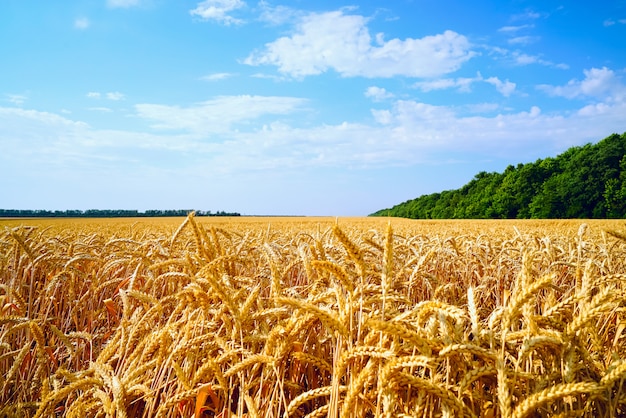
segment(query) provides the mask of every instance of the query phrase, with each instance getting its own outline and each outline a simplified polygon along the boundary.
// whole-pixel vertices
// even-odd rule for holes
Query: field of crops
[[[626,416],[626,224],[622,221],[416,221],[374,218],[189,218],[162,219],[0,220],[0,417],[282,417],[535,417],[560,416],[611,417]]]

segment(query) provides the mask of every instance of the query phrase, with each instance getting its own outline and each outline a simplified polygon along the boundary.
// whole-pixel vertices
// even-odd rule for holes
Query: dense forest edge
[[[143,212],[136,210],[109,210],[91,209],[83,211],[81,210],[66,210],[62,211],[58,210],[53,211],[47,210],[30,210],[8,209],[0,209],[0,218],[109,218],[132,217],[186,217],[190,212],[195,212],[195,216],[240,216],[240,214],[235,212],[230,212],[218,211],[214,213],[210,211],[190,210],[147,210]]]
[[[553,158],[539,159],[532,163],[509,165],[502,173],[481,171],[468,183],[460,188],[421,196],[390,208],[377,211],[369,216],[389,216],[419,219],[509,219],[579,218],[626,218],[626,133],[620,135],[614,134],[596,143],[573,147]]]

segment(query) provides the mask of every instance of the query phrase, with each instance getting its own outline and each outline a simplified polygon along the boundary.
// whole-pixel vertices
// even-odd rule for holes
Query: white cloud
[[[483,80],[483,79],[479,72],[476,77],[466,78],[445,78],[413,83],[413,87],[425,92],[453,88],[457,88],[459,92],[467,92],[471,91],[471,84]]]
[[[367,27],[368,19],[362,16],[345,14],[343,10],[324,13],[312,13],[298,20],[294,34],[280,38],[265,45],[265,49],[251,54],[244,62],[250,65],[275,65],[281,73],[296,77],[313,76],[333,69],[343,76],[384,77],[402,76],[417,77],[432,77],[456,71],[465,62],[475,55],[467,38],[455,32],[448,30],[443,33],[418,39],[408,38],[404,40],[396,39],[385,41],[381,33],[376,36],[376,44],[372,45],[372,38]]]
[[[102,93],[93,91],[87,93],[86,96],[87,97],[91,99],[99,99],[103,97],[103,96],[107,99],[113,101],[117,101],[124,100],[126,96],[122,93],[118,92],[108,92],[103,95]]]
[[[450,78],[441,78],[443,79],[438,79],[420,82],[414,83],[413,87],[417,88],[425,92],[436,90],[448,89],[449,88],[457,87],[457,80]]]
[[[275,82],[282,82],[289,81],[289,78],[284,76],[280,76],[275,74],[255,73],[251,75],[252,78],[265,79],[271,80]]]
[[[542,62],[540,58],[536,56],[532,56],[527,54],[516,52],[513,55],[514,58],[516,63],[520,65],[525,65],[537,63],[541,63]]]
[[[125,97],[125,95],[119,92],[107,92],[106,95],[107,99],[114,101],[116,101],[123,100]]]
[[[511,45],[528,45],[536,42],[542,39],[538,36],[528,35],[529,34],[523,35],[518,32],[524,32],[528,33],[528,30],[532,29],[536,26],[533,24],[522,24],[524,25],[510,26],[504,26],[498,29],[498,32],[502,33],[508,36],[507,43]]]
[[[13,107],[0,107],[0,178],[14,166],[40,175],[47,171],[57,173],[72,166],[72,176],[83,179],[102,178],[102,174],[122,170],[132,177],[131,167],[140,167],[136,173],[156,173],[153,181],[161,182],[194,166],[207,179],[245,172],[287,170],[295,173],[307,168],[332,167],[384,167],[442,161],[452,155],[487,158],[504,156],[512,162],[553,154],[570,146],[601,138],[612,132],[623,132],[626,101],[624,86],[612,70],[595,68],[586,71],[584,80],[574,80],[564,86],[569,90],[554,90],[569,97],[593,97],[577,109],[543,112],[539,106],[531,105],[524,111],[503,110],[493,103],[453,106],[435,105],[414,100],[392,100],[371,110],[371,123],[345,121],[333,124],[297,122],[296,115],[311,104],[304,99],[291,97],[229,96],[218,97],[188,107],[148,104],[135,106],[137,121],[152,125],[156,132],[145,131],[101,130],[59,115]],[[483,78],[482,82],[492,84],[504,94],[514,92],[513,83],[496,77]],[[389,97],[389,91],[372,85],[365,94],[371,97]],[[108,108],[91,108],[105,113]]]
[[[385,89],[380,87],[375,86],[371,86],[367,88],[365,93],[365,97],[371,98],[375,101],[382,101],[386,99],[393,98],[394,94],[389,92]]]
[[[516,36],[518,37],[509,38],[507,42],[512,45],[526,45],[537,42],[540,38],[541,37],[535,36]]]
[[[279,5],[274,7],[269,5],[269,3],[265,1],[260,1],[258,5],[259,5],[261,12],[259,19],[264,22],[274,25],[281,25],[290,22],[299,17],[302,16],[303,12],[293,9],[289,7]]]
[[[77,18],[74,22],[74,27],[77,29],[84,30],[90,27],[90,23],[89,19],[85,17],[80,17],[82,18]]]
[[[499,78],[495,77],[491,77],[484,80],[486,82],[495,86],[498,92],[500,92],[503,96],[507,97],[511,95],[515,91],[516,87],[516,83],[510,82],[507,78],[507,80],[503,82]]]
[[[498,29],[499,32],[507,33],[511,33],[519,31],[525,29],[533,28],[535,26],[530,24],[524,24],[526,25],[510,26],[505,26]]]
[[[589,70],[584,70],[585,79],[579,84],[580,89],[580,93],[589,96],[601,96],[617,88],[623,88],[623,86],[619,86],[619,81],[614,72],[606,67],[601,68],[593,68]]]
[[[496,103],[480,103],[476,104],[471,104],[464,107],[471,113],[490,113],[496,111],[499,107],[500,106]]]
[[[508,61],[515,65],[524,66],[534,64],[560,69],[569,69],[569,65],[562,63],[555,63],[549,60],[544,59],[539,56],[523,53],[518,50],[514,50],[512,51],[504,48],[494,47],[490,47],[489,49],[492,54],[496,54],[501,56]]]
[[[150,132],[97,129],[55,114],[15,108],[0,108],[0,142],[4,146],[0,158],[0,170],[9,170],[5,163],[41,174],[47,171],[57,174],[71,166],[73,178],[89,179],[102,178],[103,173],[123,171],[125,176],[149,172],[154,174],[152,181],[169,182],[173,173],[180,174],[195,166],[207,182],[219,175],[228,176],[245,172],[286,170],[295,173],[308,167],[384,167],[442,161],[453,155],[465,155],[469,160],[477,155],[481,158],[504,157],[511,161],[554,154],[556,148],[563,150],[570,146],[601,138],[612,132],[623,132],[626,101],[609,101],[587,104],[574,112],[543,112],[535,105],[524,111],[505,111],[494,114],[498,106],[479,102],[472,110],[467,106],[439,106],[412,100],[397,100],[384,107],[371,111],[372,123],[298,124],[292,116],[309,103],[302,99],[287,97],[234,96],[219,97],[187,107],[146,104],[136,106],[137,115],[161,131]]]
[[[242,8],[246,6],[246,3],[241,0],[206,0],[199,3],[196,8],[190,11],[191,16],[197,16],[204,20],[214,20],[225,25],[238,24],[244,23],[243,20],[232,17],[228,13]]]
[[[393,122],[393,118],[392,113],[388,110],[386,109],[382,110],[376,109],[372,109],[371,112],[376,122],[383,125],[387,125],[392,123]]]
[[[534,20],[539,18],[542,17],[542,14],[535,12],[531,10],[526,11],[526,12],[518,14],[511,16],[511,20],[515,21],[524,20]]]
[[[172,106],[153,104],[139,104],[134,107],[141,118],[154,121],[153,128],[169,130],[182,130],[196,134],[209,134],[229,131],[233,125],[256,119],[268,115],[286,115],[299,109],[306,103],[305,99],[286,97],[250,96],[225,96],[200,103],[190,107],[183,108],[176,106]]]
[[[83,132],[89,127],[85,123],[71,121],[66,118],[53,113],[12,107],[0,107],[0,141],[3,151],[0,159],[4,158],[15,161],[18,166],[30,167],[32,165],[37,166],[35,159],[30,158],[35,154],[49,152],[60,152],[60,148],[55,146],[60,143],[62,138],[68,138],[72,132]],[[47,165],[45,157],[42,162]]]
[[[485,82],[495,86],[498,91],[506,97],[510,96],[516,88],[516,84],[507,80],[503,82],[499,78],[495,77],[483,78],[481,74],[477,73],[476,77],[464,78],[447,78],[437,79],[414,83],[413,87],[425,92],[454,88],[461,92],[471,92],[471,85],[478,82]]]
[[[606,19],[603,23],[604,27],[605,25],[606,27],[615,25],[617,23],[622,24],[626,24],[626,19],[620,19],[616,20],[612,19]]]
[[[539,116],[541,112],[540,108],[537,106],[532,106],[530,111],[528,114],[531,118],[535,118]]]
[[[111,113],[112,111],[113,110],[107,107],[91,107],[87,110],[93,111],[107,113]]]
[[[141,0],[107,0],[107,6],[111,8],[127,8],[139,5]]]
[[[200,78],[201,80],[210,81],[217,81],[226,79],[231,77],[235,74],[222,72],[223,73],[215,73],[206,75]]]
[[[550,144],[563,150],[567,147],[602,138],[610,132],[623,132],[623,118],[622,113],[626,111],[626,103],[606,104],[601,106],[585,107],[578,112],[567,116],[556,114],[544,114],[538,106],[533,106],[527,111],[500,113],[494,116],[460,115],[459,111],[447,106],[435,106],[425,103],[398,100],[391,109],[373,112],[375,119],[386,132],[382,137],[387,147],[393,150],[395,159],[400,160],[404,158],[411,160],[419,159],[420,152],[430,154],[438,150],[452,152],[481,152],[492,156],[505,154],[513,161],[518,160],[520,152],[525,152],[534,147],[545,149]],[[489,105],[483,110],[489,113],[495,111],[495,106]]]
[[[624,96],[625,87],[621,82],[614,72],[606,67],[600,68],[593,68],[583,71],[585,77],[582,81],[573,79],[563,86],[542,85],[538,85],[537,88],[552,96],[558,96],[570,99],[580,97],[590,97],[603,98],[610,97],[621,100]]]
[[[17,106],[21,106],[25,103],[28,98],[27,96],[19,94],[6,94],[4,95],[8,98],[6,100],[13,104]]]

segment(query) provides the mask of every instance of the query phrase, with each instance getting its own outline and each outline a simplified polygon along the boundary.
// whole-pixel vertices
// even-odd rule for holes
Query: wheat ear
[[[604,386],[594,382],[580,382],[576,383],[570,383],[558,384],[531,395],[518,404],[512,414],[512,418],[524,418],[537,411],[539,407],[545,404],[567,396],[574,396],[583,394],[594,395],[602,391]]]

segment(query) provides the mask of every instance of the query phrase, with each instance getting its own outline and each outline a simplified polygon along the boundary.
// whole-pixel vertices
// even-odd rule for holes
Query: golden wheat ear
[[[135,417],[288,417],[477,416],[492,417],[573,416],[624,416],[626,367],[626,236],[619,221],[516,221],[516,227],[509,221],[414,221],[395,219],[203,219],[191,213],[183,220],[100,221],[88,224],[59,219],[49,228],[39,224],[21,226],[0,219],[0,416]]]

